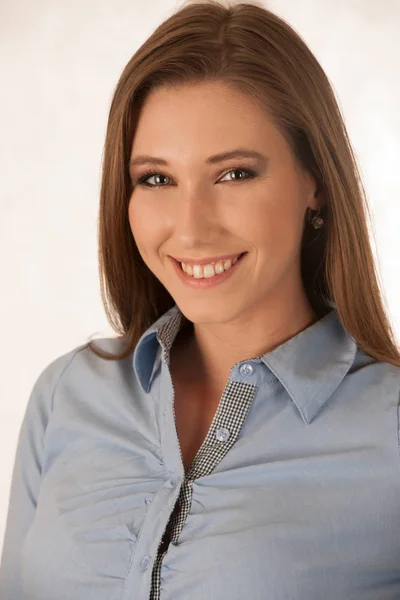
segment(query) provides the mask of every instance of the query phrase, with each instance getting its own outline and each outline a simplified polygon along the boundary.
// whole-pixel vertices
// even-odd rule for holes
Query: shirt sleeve
[[[42,464],[44,449],[44,442],[46,429],[51,417],[54,392],[61,375],[71,362],[77,351],[77,349],[56,359],[42,371],[33,386],[19,432],[11,482],[7,517],[0,568],[0,600],[20,600],[23,596],[21,585],[20,559],[25,538],[34,519],[41,480]]]

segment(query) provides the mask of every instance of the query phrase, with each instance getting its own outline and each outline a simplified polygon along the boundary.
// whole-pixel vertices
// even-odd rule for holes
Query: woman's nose
[[[216,205],[212,198],[205,195],[204,192],[195,192],[190,194],[182,195],[182,200],[178,206],[174,216],[175,226],[175,234],[181,238],[181,241],[199,241],[203,242],[215,237],[220,230],[220,224]]]

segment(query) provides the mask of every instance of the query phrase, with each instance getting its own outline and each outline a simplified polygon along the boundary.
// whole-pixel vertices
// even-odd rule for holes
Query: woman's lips
[[[180,262],[171,257],[173,265],[179,276],[181,281],[187,286],[193,289],[205,289],[212,288],[224,282],[234,275],[244,260],[248,253],[244,251],[239,257],[235,264],[227,270],[208,278],[196,278],[188,274],[183,270]]]

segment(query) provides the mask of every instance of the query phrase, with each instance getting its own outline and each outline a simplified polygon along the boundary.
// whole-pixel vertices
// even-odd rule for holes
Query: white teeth
[[[208,264],[203,267],[203,270],[204,278],[208,278],[212,277],[216,274],[214,268],[215,267],[211,264]]]
[[[238,255],[232,259],[228,259],[224,261],[219,261],[214,264],[208,264],[203,266],[199,265],[195,265],[191,266],[182,262],[181,265],[184,272],[191,276],[198,279],[203,278],[210,278],[232,267],[238,260]]]
[[[220,261],[216,263],[214,269],[215,267],[215,273],[218,274],[222,273],[224,271],[224,267],[222,262]]]
[[[182,262],[181,264],[182,266],[183,271],[187,272],[187,274],[192,275],[193,275],[193,271],[191,266],[186,264]]]
[[[193,268],[193,274],[194,278],[203,278],[203,268],[199,265],[194,265]]]

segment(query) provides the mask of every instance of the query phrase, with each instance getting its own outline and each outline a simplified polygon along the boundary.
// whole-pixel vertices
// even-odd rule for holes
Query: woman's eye
[[[234,168],[227,172],[224,176],[228,175],[232,173],[247,173],[247,176],[243,177],[239,177],[238,180],[243,179],[248,179],[253,177],[257,174],[253,171],[248,169],[237,168]],[[231,181],[235,181],[236,177],[235,179],[230,179]]]
[[[143,174],[136,183],[136,185],[141,185],[145,187],[153,188],[158,187],[166,187],[160,182],[160,178],[164,178],[169,179],[169,177],[161,173],[157,172],[149,172]],[[223,180],[227,175],[234,174],[241,173],[246,175],[228,179],[227,181],[232,181],[239,180],[248,179],[252,178],[256,176],[256,172],[252,170],[248,169],[240,168],[231,169],[223,175]],[[158,182],[153,183],[149,183],[149,179],[158,177]]]
[[[158,183],[154,184],[149,184],[148,181],[151,177],[156,177],[158,176],[162,178],[168,177],[160,173],[154,172],[144,173],[139,179],[138,178],[137,185],[142,185],[146,187],[165,187]]]

